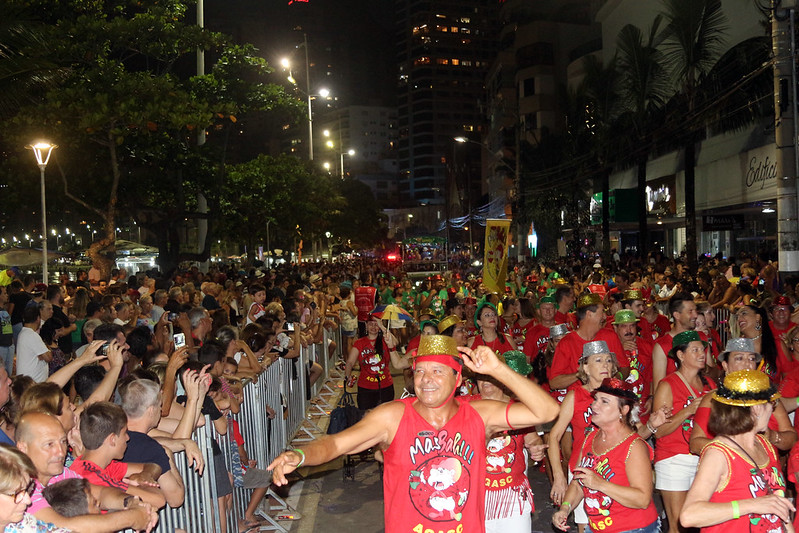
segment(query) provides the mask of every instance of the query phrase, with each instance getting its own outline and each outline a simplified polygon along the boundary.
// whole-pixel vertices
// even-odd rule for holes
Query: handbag
[[[344,392],[336,407],[331,411],[330,418],[330,422],[327,430],[327,434],[334,434],[342,431],[354,425],[363,418],[365,411],[356,407],[352,392]]]

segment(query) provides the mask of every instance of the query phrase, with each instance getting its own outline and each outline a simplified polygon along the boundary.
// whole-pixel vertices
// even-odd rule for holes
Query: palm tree
[[[647,164],[653,143],[653,129],[662,122],[661,113],[668,89],[668,78],[663,63],[663,57],[657,46],[657,38],[662,18],[659,14],[652,23],[646,37],[639,28],[631,24],[624,26],[620,32],[617,41],[618,65],[620,80],[619,86],[624,110],[619,122],[626,125],[623,129],[629,133],[626,140],[629,144],[629,151],[637,169],[637,196],[639,228],[638,243],[638,257],[645,257],[648,241],[646,180],[647,176]]]
[[[723,51],[725,22],[720,0],[664,0],[664,10],[663,15],[667,25],[662,35],[664,57],[673,81],[677,84],[676,98],[684,104],[687,114],[679,119],[684,125],[683,149],[684,155],[684,186],[686,226],[686,254],[689,265],[695,266],[697,259],[697,234],[695,204],[695,182],[696,148],[701,128],[695,117],[697,88],[704,77],[712,68]]]

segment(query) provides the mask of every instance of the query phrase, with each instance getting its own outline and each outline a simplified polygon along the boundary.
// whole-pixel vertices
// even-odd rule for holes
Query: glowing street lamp
[[[43,283],[48,284],[47,253],[47,242],[46,237],[47,233],[46,226],[46,207],[45,184],[45,170],[52,152],[58,146],[45,141],[41,141],[29,146],[33,150],[40,172],[42,224],[42,261]]]

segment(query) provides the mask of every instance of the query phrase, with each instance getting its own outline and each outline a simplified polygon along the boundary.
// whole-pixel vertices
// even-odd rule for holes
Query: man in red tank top
[[[484,496],[486,437],[498,432],[531,426],[553,420],[558,414],[558,404],[539,387],[501,362],[492,350],[483,346],[473,350],[458,346],[452,337],[431,335],[422,337],[418,351],[413,360],[414,386],[417,396],[383,404],[368,412],[362,421],[342,432],[320,438],[303,447],[282,453],[269,466],[277,485],[287,484],[286,475],[302,465],[323,464],[343,454],[355,453],[380,444],[389,445],[384,452],[384,481],[386,533],[408,533],[414,531],[449,531],[484,532]],[[508,404],[491,400],[464,401],[453,395],[460,384],[463,365],[476,373],[488,375],[506,386],[520,401]]]
[[[624,354],[624,350],[615,332],[608,330],[604,326],[606,320],[602,298],[595,294],[587,294],[580,297],[577,307],[578,328],[569,334],[560,341],[556,348],[551,366],[548,370],[549,385],[552,390],[565,389],[577,381],[578,362],[582,354],[583,345],[589,342],[602,340],[606,342],[610,352],[617,354],[619,369],[626,378],[630,365]]]

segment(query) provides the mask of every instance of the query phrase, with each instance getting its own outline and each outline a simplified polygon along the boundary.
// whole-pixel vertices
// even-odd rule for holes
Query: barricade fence
[[[256,460],[255,468],[263,469],[293,442],[307,442],[321,435],[323,430],[317,425],[318,417],[327,416],[334,405],[341,383],[335,383],[343,377],[335,366],[342,347],[340,327],[331,331],[325,330],[322,342],[301,348],[299,357],[292,359],[280,358],[268,367],[254,382],[246,383],[243,388],[243,400],[239,413],[228,416],[228,432],[224,435],[218,435],[210,418],[206,414],[204,426],[195,429],[193,436],[205,459],[205,470],[200,476],[187,461],[185,453],[175,453],[175,462],[185,484],[185,500],[183,505],[177,508],[166,506],[159,513],[158,532],[172,532],[180,528],[189,533],[221,531],[222,521],[226,523],[228,533],[237,533],[239,520],[243,520],[253,492],[252,488],[245,489],[242,483],[240,459],[237,444],[233,438],[232,423],[236,422],[244,442],[243,446],[251,460]],[[285,515],[293,513],[284,500],[270,490],[266,493],[276,503],[270,504],[268,498],[262,502],[259,516],[266,521],[259,530],[287,532],[277,519],[270,515],[271,510]],[[216,482],[217,476],[228,476],[230,472],[233,477],[232,503],[226,517],[220,516]],[[323,374],[314,384],[309,383],[309,371],[315,361],[323,367]],[[270,417],[268,407],[274,411],[274,416]],[[222,452],[214,455],[215,446]],[[330,350],[331,342],[336,344]]]

